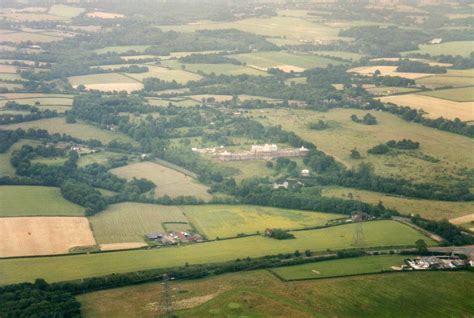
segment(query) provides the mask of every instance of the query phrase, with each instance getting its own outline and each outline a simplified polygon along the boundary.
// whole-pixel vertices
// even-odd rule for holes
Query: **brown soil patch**
[[[6,73],[15,74],[17,70],[17,67],[13,65],[8,65],[0,64],[0,73]]]
[[[96,244],[89,225],[88,219],[84,217],[7,217],[5,218],[0,218],[0,257],[29,256],[59,254],[68,253],[70,248],[80,246],[90,246]]]
[[[474,102],[458,102],[422,95],[408,94],[406,95],[401,95],[384,97],[380,99],[383,102],[390,102],[402,106],[407,106],[416,109],[421,109],[427,113],[425,116],[434,119],[441,117],[452,119],[458,118],[463,121],[470,121],[474,120]]]
[[[450,222],[457,225],[469,223],[469,222],[474,221],[474,214],[470,214],[465,216],[452,219],[450,219]]]
[[[131,242],[127,243],[114,243],[104,244],[100,244],[100,250],[103,251],[119,250],[126,249],[130,249],[139,248],[143,247],[148,245],[147,244],[140,242]]]

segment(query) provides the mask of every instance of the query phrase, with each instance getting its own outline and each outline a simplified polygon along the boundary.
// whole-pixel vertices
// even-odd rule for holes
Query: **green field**
[[[127,136],[120,133],[110,131],[97,128],[97,127],[84,123],[78,122],[74,124],[68,124],[65,122],[65,118],[57,117],[58,118],[43,119],[34,121],[8,125],[4,125],[5,128],[13,130],[19,128],[26,130],[30,128],[45,129],[51,134],[58,133],[71,135],[71,136],[86,140],[91,139],[97,139],[104,143],[107,143],[113,140],[118,140],[124,142],[133,142],[133,140]]]
[[[193,32],[197,30],[237,29],[243,31],[273,37],[278,40],[282,40],[286,43],[291,43],[296,44],[301,41],[328,40],[343,39],[337,36],[341,28],[340,26],[329,26],[324,24],[312,22],[307,19],[296,17],[272,17],[270,18],[255,18],[239,20],[227,22],[199,21],[195,23],[183,25],[167,25],[159,26],[159,28],[165,31],[170,30],[174,30],[178,32]]]
[[[284,283],[266,271],[254,271],[221,275],[198,280],[182,281],[171,283],[173,302],[178,317],[299,317],[303,318],[318,317],[467,317],[474,311],[474,302],[470,294],[465,291],[474,284],[474,274],[466,272],[428,272],[400,273],[310,281]],[[160,308],[163,287],[159,282],[95,292],[77,296],[82,305],[82,314],[86,317],[155,317],[163,313]]]
[[[27,98],[20,98],[10,99],[7,101],[14,101],[21,104],[36,105],[39,107],[54,106],[62,106],[71,107],[73,103],[73,96],[69,97],[63,95],[63,96],[59,95],[57,97],[53,95],[54,96],[42,96]]]
[[[333,187],[326,187],[322,189],[322,196],[335,197],[349,199],[351,198],[373,204],[378,204],[379,201],[382,201],[385,207],[398,210],[400,213],[409,215],[414,214],[419,214],[425,218],[438,220],[445,219],[450,219],[463,216],[471,213],[474,209],[474,203],[470,202],[456,202],[429,200],[416,199],[387,195],[380,193],[349,188]]]
[[[377,96],[380,95],[390,95],[404,93],[409,93],[416,92],[419,90],[415,88],[395,87],[387,87],[383,86],[381,87],[374,87],[366,88],[367,91]]]
[[[139,178],[144,178],[154,182],[157,187],[154,191],[156,197],[162,197],[167,195],[173,198],[180,196],[193,196],[199,199],[208,200],[213,197],[207,192],[208,188],[190,176],[159,164],[151,162],[140,162],[117,168],[110,171],[120,177],[128,179]]]
[[[316,55],[295,54],[276,51],[278,52],[261,52],[233,55],[231,56],[246,64],[247,65],[265,69],[275,67],[281,67],[287,65],[294,66],[298,68],[305,69],[320,67],[325,67],[331,64],[336,65],[341,64],[341,62]]]
[[[75,17],[79,15],[85,11],[85,9],[81,8],[64,5],[53,5],[49,10],[48,12],[49,14],[69,19]]]
[[[164,267],[180,266],[186,263],[196,264],[227,261],[239,258],[254,257],[284,253],[291,253],[297,250],[303,251],[307,249],[320,252],[355,247],[352,245],[355,228],[355,224],[349,224],[322,229],[292,232],[296,238],[289,240],[277,240],[260,236],[254,236],[242,238],[216,241],[176,247],[164,248],[157,250],[140,250],[98,254],[54,257],[54,258],[43,257],[28,259],[16,259],[0,260],[0,284],[8,284],[23,281],[31,281],[38,277],[42,277],[48,281],[58,281],[71,280],[94,276]],[[363,224],[365,242],[364,247],[413,245],[416,240],[423,238],[430,246],[436,243],[407,225],[394,221],[378,221]]]
[[[431,86],[436,87],[455,87],[474,86],[474,77],[464,76],[440,75],[433,76],[426,77],[416,80],[416,82],[419,85]]]
[[[376,273],[384,271],[390,271],[392,266],[400,266],[404,264],[403,260],[411,257],[407,255],[385,255],[381,256],[367,256],[354,258],[325,261],[300,265],[275,268],[270,270],[285,280],[301,280],[308,279],[325,278],[341,276],[347,276],[361,274]]]
[[[59,188],[38,186],[0,186],[0,217],[13,216],[83,216],[84,208],[68,201],[63,198]]]
[[[415,53],[424,54],[428,54],[432,56],[445,55],[460,55],[464,57],[469,57],[470,53],[474,51],[474,41],[455,41],[451,42],[446,42],[439,44],[423,44],[419,46],[419,50],[413,51],[403,52],[406,54]]]
[[[270,110],[260,110],[251,112],[256,119],[267,125],[282,125],[284,130],[292,131],[302,138],[313,143],[321,150],[349,167],[357,166],[362,162],[369,162],[373,164],[377,174],[387,176],[397,176],[416,181],[448,182],[453,177],[465,179],[467,175],[462,171],[462,167],[473,169],[472,151],[474,142],[469,138],[434,129],[405,121],[387,112],[365,111],[353,109],[333,109],[326,112],[316,112],[308,110],[288,109],[274,109]],[[405,152],[399,152],[393,155],[367,155],[367,150],[376,145],[393,139],[400,140],[405,138],[420,142],[420,150]],[[351,120],[351,115],[356,114],[359,118],[363,117],[366,113],[370,113],[377,118],[378,124],[369,126],[356,123]],[[309,129],[307,125],[320,119],[329,122],[329,129],[319,131]],[[364,158],[360,160],[355,160],[350,157],[351,150],[357,148]]]
[[[147,65],[149,71],[145,73],[124,73],[129,77],[137,80],[141,82],[146,78],[152,78],[150,77],[158,78],[165,81],[171,81],[175,80],[179,83],[184,84],[190,81],[196,81],[202,78],[200,75],[189,72],[179,69],[170,69],[162,67],[154,66]]]
[[[117,159],[122,157],[125,155],[122,153],[117,153],[104,151],[100,151],[100,152],[93,153],[80,156],[78,162],[78,166],[82,167],[91,164],[96,163],[102,165],[103,165],[107,164],[110,159]]]
[[[465,102],[474,101],[474,87],[462,87],[464,88],[459,88],[440,90],[424,92],[420,93],[420,94],[438,98],[446,99],[459,102]]]
[[[209,239],[231,237],[236,236],[240,233],[251,234],[258,232],[263,233],[266,228],[280,228],[288,230],[308,227],[322,225],[333,219],[343,218],[346,216],[339,214],[335,214],[312,212],[306,212],[266,207],[248,206],[211,205],[207,206],[187,206],[184,210],[185,214],[193,225],[202,233],[206,235]]]
[[[259,76],[265,76],[269,75],[266,72],[249,67],[241,65],[225,64],[185,64],[181,63],[176,60],[171,60],[167,61],[163,61],[162,64],[173,69],[181,70],[183,65],[187,71],[196,73],[201,72],[205,74],[209,74],[213,73],[217,75],[229,75],[233,76],[245,74]]]
[[[133,203],[122,203],[109,206],[106,210],[99,213],[90,218],[91,227],[95,238],[98,244],[137,242],[144,242],[144,238],[145,234],[155,232],[165,232],[162,225],[163,222],[188,222],[180,207],[170,206],[163,206],[147,204]]]

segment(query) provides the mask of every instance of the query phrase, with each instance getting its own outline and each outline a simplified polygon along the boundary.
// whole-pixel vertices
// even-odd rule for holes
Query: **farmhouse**
[[[307,169],[303,169],[301,172],[301,176],[304,177],[309,177],[310,175],[310,171]]]

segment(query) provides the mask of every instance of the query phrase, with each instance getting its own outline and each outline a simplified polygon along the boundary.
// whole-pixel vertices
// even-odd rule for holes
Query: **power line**
[[[351,244],[355,247],[359,247],[360,248],[364,247],[365,243],[364,233],[363,228],[363,223],[361,222],[357,222],[355,228],[355,230],[353,236],[353,244]]]
[[[171,288],[169,284],[169,281],[173,279],[167,274],[163,274],[162,283],[163,287],[162,296],[162,308],[164,308],[165,313],[165,317],[174,317],[173,310],[172,301]]]

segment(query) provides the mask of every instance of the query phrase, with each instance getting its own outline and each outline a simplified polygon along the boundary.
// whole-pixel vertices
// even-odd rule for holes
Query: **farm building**
[[[413,259],[406,260],[406,262],[410,268],[417,270],[442,269],[451,269],[465,266],[465,261],[457,257],[445,256],[431,256],[429,257],[420,257]]]
[[[233,153],[225,150],[214,155],[215,158],[222,161],[232,161],[255,160],[260,160],[262,159],[269,160],[280,157],[302,157],[307,155],[309,151],[308,149],[304,147],[293,149],[283,149],[279,150],[277,145],[271,144],[273,145],[266,144],[264,145],[253,145],[250,150],[251,151],[237,152]]]
[[[303,169],[301,172],[301,176],[304,177],[309,177],[310,175],[310,171],[307,169]]]

